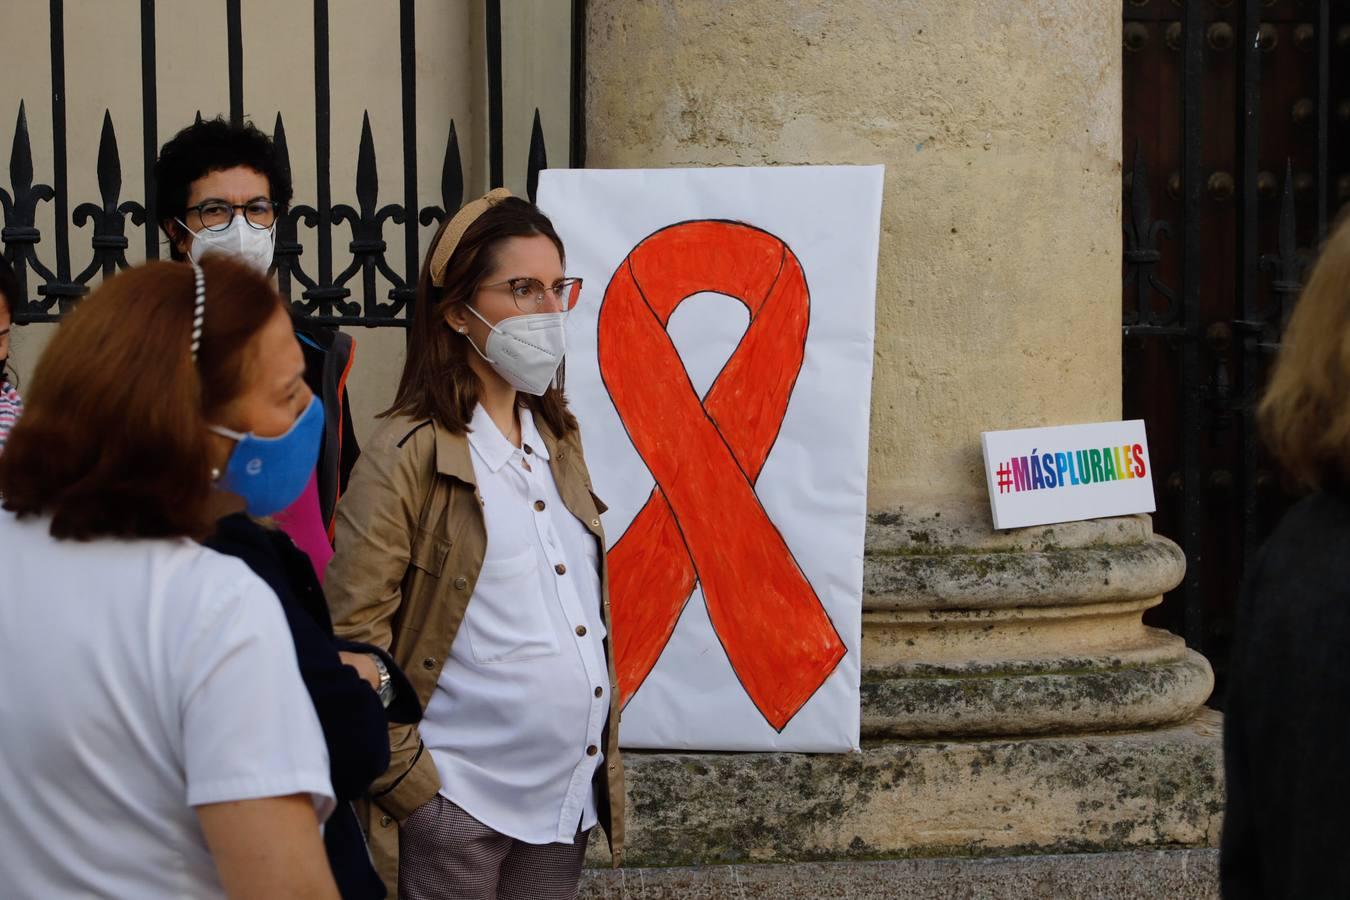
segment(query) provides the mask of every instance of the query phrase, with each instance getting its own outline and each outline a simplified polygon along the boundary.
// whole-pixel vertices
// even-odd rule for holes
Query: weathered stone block
[[[1223,798],[1221,720],[1217,712],[1203,711],[1183,724],[1155,731],[1020,739],[867,743],[858,754],[816,755],[778,753],[704,754],[628,752],[628,810],[625,864],[630,867],[1055,853],[1217,845]],[[599,843],[592,850],[592,863],[607,865],[607,855]]]

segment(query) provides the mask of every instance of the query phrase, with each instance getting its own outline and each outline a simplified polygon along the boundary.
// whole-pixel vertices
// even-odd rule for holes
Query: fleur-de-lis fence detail
[[[1124,289],[1133,292],[1132,308],[1125,313],[1124,325],[1127,331],[1139,326],[1150,327],[1175,325],[1179,320],[1180,312],[1175,291],[1158,279],[1157,268],[1161,260],[1159,238],[1172,236],[1169,222],[1151,219],[1148,173],[1140,145],[1136,142],[1130,181],[1129,217],[1124,226],[1125,245],[1123,254],[1125,266]],[[1154,314],[1151,295],[1155,292],[1166,299],[1166,308],[1160,313]]]
[[[36,222],[37,204],[54,200],[54,190],[47,184],[33,184],[34,173],[25,105],[20,101],[10,159],[9,171],[12,193],[0,188],[0,210],[3,214],[3,228],[0,232],[0,240],[4,245],[4,255],[13,267],[24,295],[16,305],[15,318],[20,321],[50,321],[56,319],[50,312],[56,298],[50,297],[43,302],[29,301],[28,272],[33,272],[41,282],[54,281],[54,273],[38,259],[35,249],[41,238]]]
[[[122,181],[120,160],[115,132],[110,112],[105,110],[97,161],[97,176],[102,204],[83,203],[74,208],[72,219],[75,225],[82,228],[92,219],[93,225],[92,245],[94,252],[92,261],[75,279],[85,286],[99,270],[105,279],[117,269],[127,267],[126,249],[130,245],[125,233],[125,220],[129,215],[136,226],[144,224],[147,214],[143,205],[132,201],[119,204]]]
[[[392,204],[377,209],[378,181],[374,146],[368,112],[364,116],[357,159],[356,188],[359,211],[345,204],[332,207],[333,225],[348,223],[353,234],[349,247],[353,257],[352,262],[335,280],[335,286],[344,287],[361,270],[364,302],[364,316],[367,320],[394,319],[403,306],[397,300],[381,305],[376,296],[376,272],[383,274],[396,290],[407,282],[390,268],[385,258],[386,244],[382,237],[383,223],[391,219],[400,226],[404,221],[404,211],[402,205]]]
[[[389,261],[384,233],[387,223],[405,227],[409,215],[424,227],[441,222],[462,204],[465,186],[456,123],[449,123],[439,185],[440,203],[409,211],[399,202],[380,206],[378,164],[369,116],[365,115],[358,145],[355,187],[356,204],[334,204],[328,212],[329,225],[346,225],[350,230],[351,264],[326,281],[303,264],[307,248],[313,250],[322,237],[320,210],[309,204],[295,205],[278,217],[274,250],[278,289],[299,313],[330,325],[406,326],[417,279],[418,271],[399,272]],[[152,215],[143,202],[122,198],[122,166],[112,113],[105,111],[96,164],[99,200],[75,204],[70,222],[89,233],[90,260],[78,274],[63,282],[38,251],[44,235],[37,225],[39,205],[56,197],[51,185],[35,181],[31,139],[25,106],[20,102],[9,161],[9,188],[0,187],[3,253],[14,268],[24,295],[15,302],[15,320],[20,324],[57,321],[97,277],[106,277],[128,266],[126,220],[139,227]],[[537,110],[531,136],[527,182],[532,197],[547,158]],[[272,136],[281,165],[290,168],[290,156],[283,116],[277,115]],[[389,286],[381,298],[381,277]]]

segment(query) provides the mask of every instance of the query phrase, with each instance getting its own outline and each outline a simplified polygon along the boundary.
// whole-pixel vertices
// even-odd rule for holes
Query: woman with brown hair
[[[263,280],[224,260],[205,260],[200,267],[154,262],[112,277],[68,316],[38,363],[25,411],[0,458],[0,543],[7,551],[0,600],[0,633],[7,637],[0,678],[10,689],[0,693],[0,865],[6,895],[32,897],[337,897],[318,827],[334,808],[323,734],[301,679],[287,623],[272,591],[240,561],[224,557],[189,539],[205,536],[214,521],[212,472],[229,466],[232,445],[210,429],[244,389],[245,373],[260,367],[264,345],[289,324],[279,299]]]
[[[597,822],[607,829],[616,866],[621,855],[622,769],[617,746],[618,713],[607,636],[609,618],[599,500],[592,494],[577,425],[561,390],[565,314],[577,302],[581,282],[564,276],[564,247],[548,219],[532,205],[499,189],[466,205],[439,230],[422,268],[407,360],[395,402],[358,462],[338,511],[335,553],[325,582],[338,634],[389,647],[425,707],[421,725],[390,728],[392,765],[372,788],[366,831],[385,882],[404,898],[574,898],[589,832]]]
[[[1240,604],[1225,706],[1225,759],[1227,798],[1221,848],[1221,878],[1224,897],[1350,897],[1350,871],[1342,857],[1344,811],[1350,807],[1350,734],[1344,721],[1350,702],[1350,494],[1350,220],[1344,220],[1330,236],[1290,318],[1258,416],[1272,457],[1297,487],[1310,493],[1291,509],[1249,567]]]

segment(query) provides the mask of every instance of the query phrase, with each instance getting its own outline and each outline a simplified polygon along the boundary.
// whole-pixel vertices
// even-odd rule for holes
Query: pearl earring
[[[221,474],[218,468],[213,467],[210,471],[210,477],[212,482],[218,481]]]
[[[467,327],[463,326],[459,327],[459,331],[462,335],[467,333]]]

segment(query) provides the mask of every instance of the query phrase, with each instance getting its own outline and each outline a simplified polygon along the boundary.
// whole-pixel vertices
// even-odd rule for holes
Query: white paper
[[[711,621],[699,582],[659,657],[624,710],[620,739],[626,747],[722,750],[848,751],[859,748],[861,591],[877,257],[883,167],[694,168],[687,170],[544,170],[537,199],[567,245],[566,272],[585,279],[580,303],[568,320],[567,396],[580,421],[595,491],[609,507],[603,518],[611,549],[621,539],[653,491],[655,479],[639,453],[602,378],[597,348],[602,300],[620,265],[646,237],[680,223],[711,219],[745,223],[780,239],[800,263],[810,301],[802,361],[775,439],[752,492],[786,546],[842,643],[842,658],[778,731],[746,692]],[[753,323],[744,303],[717,292],[695,293],[677,306],[664,328],[689,380],[670,388],[704,397]],[[755,616],[755,591],[738,589],[732,608]],[[629,363],[627,378],[647,378],[639,361]],[[722,509],[722,498],[708,496],[708,510]],[[612,339],[608,353],[632,351]],[[695,453],[678,465],[699,467]]]
[[[995,529],[1005,529],[1138,513],[1152,513],[1155,509],[1152,470],[1143,420],[1126,421],[982,433],[985,468]]]

